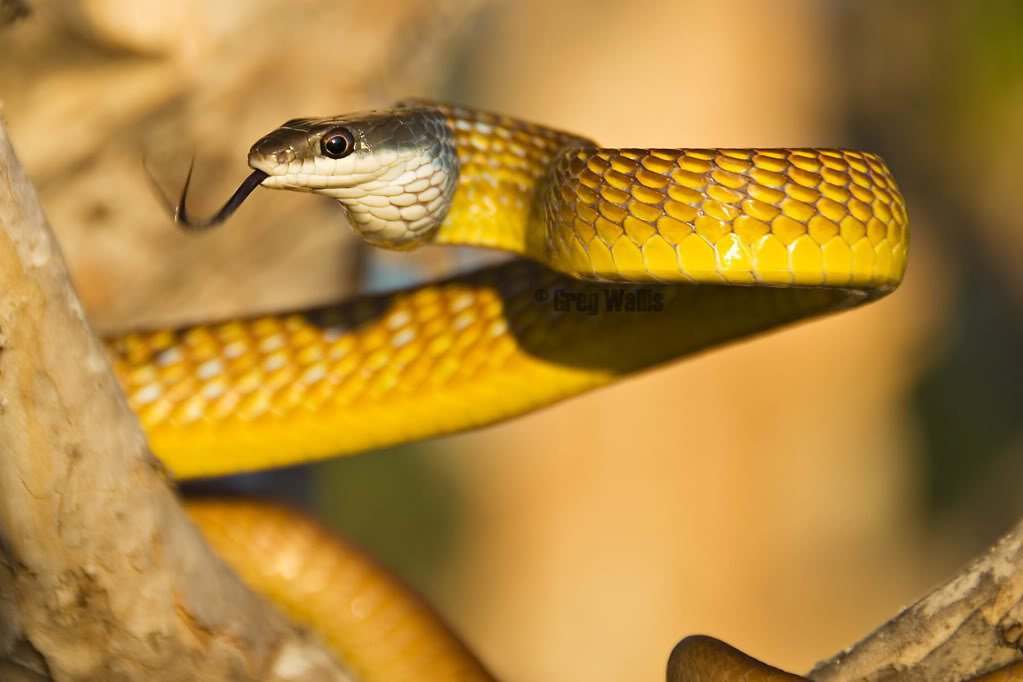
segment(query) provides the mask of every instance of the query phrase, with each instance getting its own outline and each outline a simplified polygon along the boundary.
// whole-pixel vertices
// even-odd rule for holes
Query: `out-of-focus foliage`
[[[921,4],[870,4],[869,12],[849,10],[846,58],[858,86],[851,101],[850,121],[865,141],[883,145],[905,177],[903,184],[916,200],[912,217],[927,220],[928,232],[918,235],[926,247],[942,251],[943,279],[954,283],[942,321],[927,352],[934,360],[919,377],[910,397],[919,413],[924,462],[924,501],[935,528],[958,527],[977,549],[989,542],[989,529],[1008,526],[1023,510],[1023,501],[1014,484],[1023,473],[1023,272],[1018,263],[1023,250],[1023,192],[1019,192],[1023,144],[1023,5],[1011,0],[978,3],[941,1],[925,12]],[[897,54],[870,49],[880,36],[901,46]],[[870,68],[852,68],[864,54]]]

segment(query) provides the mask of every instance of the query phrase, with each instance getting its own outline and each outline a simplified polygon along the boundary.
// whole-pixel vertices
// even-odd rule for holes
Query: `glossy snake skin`
[[[619,377],[780,325],[879,298],[897,286],[907,265],[908,225],[904,203],[882,159],[865,152],[813,149],[604,149],[584,138],[501,116],[439,104],[407,101],[390,110],[332,118],[292,120],[254,144],[248,161],[264,187],[317,192],[339,200],[354,228],[373,244],[402,249],[425,243],[473,245],[505,250],[526,257],[427,285],[312,310],[120,336],[109,343],[116,370],[157,454],[179,479],[206,476],[314,460],[492,424],[614,381]],[[340,544],[308,540],[317,533],[287,533],[279,509],[263,525],[249,507],[204,509],[197,516],[250,583],[287,601],[293,614],[306,605],[354,603],[337,566],[363,562]],[[422,679],[486,679],[486,673],[444,628],[409,606],[408,597],[386,579],[371,613],[390,612],[392,629],[413,618],[402,640],[436,652],[434,674],[422,670]],[[296,571],[276,571],[266,553],[294,542],[308,552],[323,552],[317,580],[309,582]],[[406,679],[380,663],[356,664],[363,679]],[[324,635],[348,661],[360,634]],[[327,158],[323,145],[340,129],[345,157]],[[320,614],[297,616],[315,629],[337,632]],[[262,566],[245,565],[238,548],[254,548]]]
[[[194,500],[187,503],[188,512],[201,528],[213,549],[233,567],[251,588],[269,598],[295,622],[317,632],[361,682],[395,682],[433,680],[485,681],[493,678],[422,600],[365,554],[293,511],[261,503],[240,501]]]

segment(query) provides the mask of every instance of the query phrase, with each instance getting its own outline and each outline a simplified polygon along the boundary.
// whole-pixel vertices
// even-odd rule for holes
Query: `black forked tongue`
[[[268,174],[260,170],[254,170],[241,184],[215,215],[206,219],[194,219],[189,216],[186,209],[186,201],[195,159],[190,165],[180,197],[176,206],[172,205],[156,184],[150,173],[150,181],[157,190],[168,209],[172,213],[174,221],[185,229],[192,231],[200,231],[213,228],[226,221],[262,181],[267,178]]]
[[[186,200],[194,163],[194,159],[186,178],[179,201],[174,211],[174,221],[187,230],[203,230],[212,228],[226,221],[251,193],[269,175],[261,170],[255,170],[244,180],[216,214],[210,218],[196,220],[189,218],[186,209]]]

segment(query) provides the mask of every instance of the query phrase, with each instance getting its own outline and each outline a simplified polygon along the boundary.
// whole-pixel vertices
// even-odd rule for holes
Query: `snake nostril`
[[[294,150],[290,148],[277,152],[273,155],[276,161],[281,164],[288,163],[294,160],[296,156]]]

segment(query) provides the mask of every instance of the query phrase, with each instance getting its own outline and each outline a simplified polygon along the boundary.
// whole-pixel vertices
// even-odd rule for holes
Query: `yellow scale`
[[[909,236],[905,205],[885,164],[872,153],[823,149],[602,149],[584,138],[493,114],[440,104],[414,103],[375,113],[367,134],[401,119],[413,127],[421,114],[423,136],[440,129],[457,156],[457,181],[445,218],[426,241],[503,249],[525,257],[412,289],[362,298],[314,310],[122,336],[108,342],[117,373],[157,455],[178,478],[208,476],[309,461],[478,427],[528,412],[651,366],[780,325],[878,298],[896,287],[905,271]],[[265,524],[255,520],[258,509],[228,505],[196,509],[211,540],[251,584],[283,601],[293,617],[319,630],[365,679],[488,679],[485,670],[426,612],[409,607],[411,597],[339,542],[307,540],[320,534],[280,531],[301,523],[272,510]],[[367,649],[349,623],[330,621],[367,594],[361,588],[376,590],[374,605],[356,620],[380,635],[380,617],[410,629],[427,659]],[[360,589],[322,579],[323,565],[355,565],[366,577]],[[312,185],[286,188],[320,192],[337,178],[316,173],[330,165],[321,158],[307,162]],[[304,149],[263,152],[274,132],[255,146],[250,164],[281,158],[290,164]],[[632,312],[609,310],[608,295],[652,302]],[[288,124],[288,136],[325,123],[305,118]],[[592,315],[558,304],[565,301],[597,301]],[[342,131],[370,155],[373,140]],[[403,151],[378,140],[390,160]],[[360,133],[358,116],[337,119]],[[306,536],[300,552],[288,539]],[[334,588],[348,590],[342,598],[326,594]],[[245,552],[260,547],[256,564]],[[306,568],[320,577],[308,583]],[[333,603],[331,614],[316,607]]]

